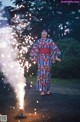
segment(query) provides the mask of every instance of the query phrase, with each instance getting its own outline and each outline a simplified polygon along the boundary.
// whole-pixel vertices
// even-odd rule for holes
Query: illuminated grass
[[[52,84],[64,84],[62,85],[66,84],[70,84],[75,83],[73,84],[77,83],[80,83],[80,79],[62,79],[56,78],[52,78],[51,81]],[[28,83],[33,82],[34,85],[37,81],[37,77],[28,77],[27,81]]]

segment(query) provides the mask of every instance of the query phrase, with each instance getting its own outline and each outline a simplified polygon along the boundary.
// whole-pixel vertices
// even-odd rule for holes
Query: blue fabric
[[[58,57],[61,53],[59,49],[53,41],[53,40],[48,38],[45,40],[41,38],[42,39],[37,40],[33,46],[31,50],[30,55],[32,58],[34,62],[35,60],[38,64],[37,79],[37,89],[40,91],[49,91],[50,89],[51,74],[50,70],[51,71],[52,62],[53,63],[55,63],[56,59],[56,55]],[[50,54],[40,54],[39,51],[40,48],[48,48],[52,51],[51,52]]]

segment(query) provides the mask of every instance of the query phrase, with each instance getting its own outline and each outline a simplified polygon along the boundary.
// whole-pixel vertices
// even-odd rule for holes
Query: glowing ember
[[[36,116],[37,113],[38,112],[34,112]]]
[[[36,103],[39,103],[39,101],[36,101]]]
[[[30,87],[32,87],[32,84],[30,84]]]
[[[36,64],[36,62],[32,62],[35,64]]]
[[[33,110],[36,111],[36,108]]]

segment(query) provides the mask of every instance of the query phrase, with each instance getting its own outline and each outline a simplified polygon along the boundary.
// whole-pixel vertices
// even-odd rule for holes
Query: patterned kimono
[[[41,38],[42,39],[37,40],[33,46],[31,50],[30,55],[32,58],[32,60],[38,63],[37,79],[37,89],[40,91],[45,91],[43,92],[48,91],[50,90],[50,86],[51,74],[50,72],[51,68],[53,62],[54,64],[56,60],[56,56],[57,58],[61,53],[59,49],[53,41],[52,39],[48,38],[45,40]]]

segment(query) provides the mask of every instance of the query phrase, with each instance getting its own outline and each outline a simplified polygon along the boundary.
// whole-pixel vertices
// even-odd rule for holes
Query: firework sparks
[[[17,99],[19,104],[19,108],[22,109],[24,109],[24,101],[25,91],[24,89],[26,84],[25,81],[26,81],[24,75],[24,68],[23,63],[29,70],[30,64],[29,66],[28,62],[24,63],[25,57],[24,59],[23,54],[27,52],[27,48],[23,47],[25,46],[22,46],[25,45],[25,41],[21,46],[22,48],[20,49],[18,48],[20,44],[21,43],[18,43],[15,37],[15,33],[12,28],[8,25],[6,19],[5,22],[5,27],[4,25],[1,29],[0,27],[0,67],[6,78],[6,83],[10,83],[10,84],[13,88],[16,94]],[[0,22],[2,22],[1,24],[3,25],[3,21]],[[0,14],[2,17],[1,13]],[[4,18],[3,19],[4,21]]]
[[[3,21],[1,22],[2,26],[0,29],[0,67],[6,79],[7,80],[3,79],[4,83],[10,83],[10,84],[13,88],[16,94],[16,97],[18,101],[18,105],[19,109],[24,109],[24,103],[25,89],[24,89],[26,85],[26,81],[24,75],[24,70],[26,66],[26,72],[28,72],[30,67],[31,67],[31,63],[28,62],[28,60],[26,60],[25,55],[26,53],[27,55],[28,51],[33,43],[34,43],[34,39],[31,35],[31,32],[28,36],[24,35],[21,41],[21,38],[20,40],[21,34],[23,31],[25,27],[30,25],[30,22],[26,21],[26,22],[21,21],[21,16],[16,14],[14,16],[12,20],[15,24],[16,22],[16,27],[14,24],[11,28],[11,25],[10,27],[6,20],[8,19],[2,18],[3,9],[0,14],[1,18],[1,19],[5,20],[5,26],[3,26]],[[17,30],[18,33],[19,31],[19,35],[17,34],[15,30]],[[29,15],[30,19],[32,15],[30,13]],[[32,81],[30,86],[31,88],[32,86]],[[33,72],[31,76],[34,74]],[[21,7],[23,7],[22,5]],[[35,65],[35,62],[34,63]]]
[[[6,83],[7,82],[11,84],[10,85],[14,88],[18,101],[19,99],[19,104],[20,108],[23,108],[24,106],[24,97],[25,93],[24,89],[25,85],[24,70],[20,65],[18,61],[17,62],[16,58],[17,60],[18,50],[15,45],[15,48],[13,47],[14,43],[15,39],[14,41],[14,36],[12,34],[12,29],[9,27],[4,27],[6,28],[1,28],[0,31],[0,45],[1,43],[0,50],[0,64],[1,70],[2,70],[4,74],[7,79]],[[16,67],[16,71],[15,69]],[[16,46],[16,43],[15,44]]]

